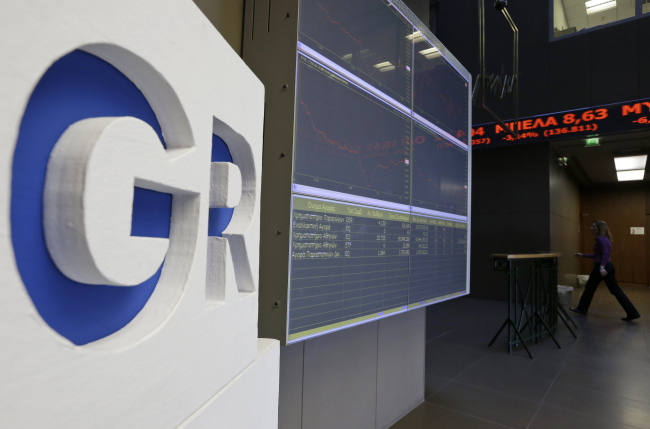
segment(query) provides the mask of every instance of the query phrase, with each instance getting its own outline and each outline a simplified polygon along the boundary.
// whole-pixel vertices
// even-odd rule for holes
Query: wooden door
[[[589,229],[594,220],[603,220],[607,222],[613,237],[612,261],[615,265],[617,271],[616,275],[619,282],[648,284],[648,242],[646,235],[648,231],[646,227],[647,217],[646,191],[643,184],[618,184],[614,185],[599,185],[581,189],[580,202],[580,253],[592,253],[594,238]],[[592,268],[591,260],[584,259],[580,265],[581,274],[588,274]],[[630,229],[644,227],[644,234],[632,234]]]

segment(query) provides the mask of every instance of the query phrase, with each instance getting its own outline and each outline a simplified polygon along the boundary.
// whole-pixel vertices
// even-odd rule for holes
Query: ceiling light
[[[616,0],[590,0],[585,2],[585,6],[588,8],[591,8],[602,4],[609,3]]]
[[[618,180],[620,181],[624,181],[643,180],[644,176],[645,170],[628,170],[624,171],[617,171]]]
[[[638,156],[616,157],[614,158],[616,169],[617,171],[632,170],[644,170],[647,160],[647,155],[640,155]]]
[[[385,72],[390,71],[395,69],[395,67],[390,61],[386,61],[386,62],[379,63],[374,65],[373,67],[377,68],[381,72]]]
[[[416,43],[425,40],[423,35],[422,35],[420,31],[416,31],[412,34],[405,37],[409,40],[413,40],[415,44]]]
[[[431,48],[420,51],[418,52],[421,54],[427,59],[432,59],[441,56],[441,54],[437,48],[435,47],[431,47]]]
[[[616,0],[590,0],[585,3],[586,9],[587,14],[591,14],[599,12],[610,9],[616,7]]]

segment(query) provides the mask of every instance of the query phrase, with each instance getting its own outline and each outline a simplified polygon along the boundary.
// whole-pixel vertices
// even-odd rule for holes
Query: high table
[[[536,343],[546,336],[550,336],[558,347],[561,348],[554,335],[557,327],[558,317],[563,321],[574,337],[577,337],[566,321],[574,322],[558,302],[557,293],[557,258],[562,255],[558,253],[541,253],[537,254],[493,254],[495,270],[507,272],[508,278],[508,287],[509,291],[508,306],[508,316],[495,335],[489,345],[491,346],[506,326],[508,327],[508,351],[512,352],[512,347],[521,344],[532,360],[532,354],[525,343]]]

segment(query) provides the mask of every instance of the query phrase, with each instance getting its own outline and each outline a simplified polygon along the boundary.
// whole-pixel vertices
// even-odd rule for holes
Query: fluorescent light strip
[[[389,61],[384,61],[386,62],[379,63],[372,66],[376,68],[381,72],[391,71],[395,69],[395,66]]]
[[[421,41],[426,40],[420,31],[415,31],[413,34],[405,36],[408,40],[412,41],[414,40],[416,44],[417,43]]]
[[[612,8],[616,7],[616,0],[613,0],[603,3],[603,0],[591,0],[593,1],[597,1],[601,3],[592,6],[588,6],[589,1],[585,4],[587,8],[586,10],[587,14],[591,14],[611,9]]]
[[[591,8],[600,5],[612,2],[612,1],[615,2],[615,0],[590,0],[584,3],[587,8]]]
[[[647,160],[647,155],[640,155],[638,156],[616,157],[614,158],[616,169],[616,171],[645,169],[646,164]]]
[[[442,56],[441,55],[441,54],[437,48],[433,47],[431,48],[419,51],[419,53],[423,55],[427,59],[431,59]]]
[[[645,170],[627,170],[625,171],[617,171],[618,181],[628,181],[643,180],[644,176]]]

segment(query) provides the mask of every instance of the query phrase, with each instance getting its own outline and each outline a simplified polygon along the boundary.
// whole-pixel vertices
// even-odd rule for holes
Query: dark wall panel
[[[591,57],[588,37],[578,36],[557,41],[549,44],[549,81],[552,82],[549,89],[551,94],[548,112],[538,109],[537,114],[557,112],[576,108],[589,106],[591,102]]]
[[[636,99],[640,97],[639,89],[638,46],[639,42],[647,44],[647,40],[639,41],[638,36],[638,21],[629,22],[601,29],[590,33],[591,74],[591,80],[592,86],[591,90],[592,104],[594,106]]]
[[[564,255],[558,259],[558,284],[572,286],[576,285],[576,276],[579,272],[579,260],[573,257],[573,253],[577,252],[579,248],[580,226],[580,193],[578,181],[568,167],[558,162],[559,155],[551,149],[549,166],[550,176],[549,184],[550,204],[550,251],[560,253]]]
[[[503,272],[494,272],[491,253],[532,253],[549,250],[550,243],[549,206],[549,148],[547,143],[509,148],[474,151],[473,158],[471,280],[471,293],[474,297],[507,300],[507,283]]]
[[[519,93],[519,117],[533,116],[539,114],[540,111],[551,111],[551,105],[555,91],[555,82],[552,80],[550,71],[552,63],[546,60],[550,54],[549,44],[545,43],[535,43],[525,50],[520,52],[520,68],[524,65],[535,64],[535,68],[527,67],[520,72]]]
[[[519,112],[521,117],[534,115],[541,111],[548,111],[550,98],[553,89],[550,84],[550,64],[548,60],[549,53],[548,32],[548,19],[544,19],[548,14],[548,2],[543,1],[531,2],[518,1],[509,3],[508,10],[519,30],[519,41],[520,45],[519,54],[520,79],[519,86]],[[493,2],[487,2],[488,6]]]
[[[479,53],[478,25],[479,26],[477,3],[472,0],[438,0],[437,5],[434,9],[436,16],[431,18],[436,20],[436,36],[445,46],[470,72],[475,77],[479,67],[478,57]]]
[[[638,22],[638,40],[640,41],[637,46],[638,50],[637,56],[639,63],[639,89],[640,97],[643,97],[650,93],[650,79],[647,78],[650,76],[650,43],[646,42],[650,40],[650,15],[646,18],[640,19]]]

